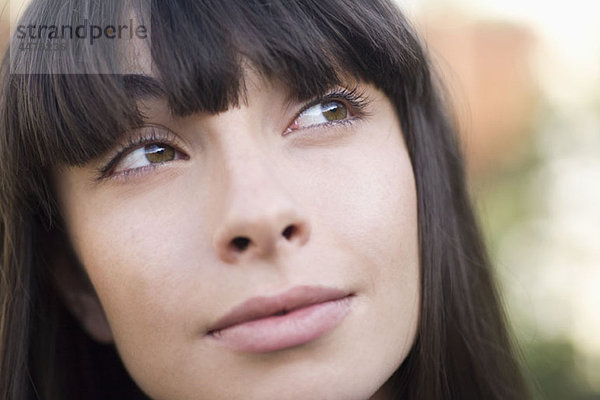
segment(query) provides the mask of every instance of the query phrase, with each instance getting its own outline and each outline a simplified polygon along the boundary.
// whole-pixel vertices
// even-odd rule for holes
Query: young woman
[[[34,1],[27,13],[28,28],[13,36],[13,56],[5,56],[0,83],[0,247],[0,396],[4,399],[418,399],[524,399],[527,393],[510,342],[486,255],[467,195],[456,140],[441,103],[423,49],[401,13],[387,0],[357,1],[163,0],[144,5],[80,0],[53,7],[48,2]],[[87,19],[87,37],[71,36],[58,43],[38,26],[75,27]],[[34,50],[15,41],[40,35],[49,48]],[[128,38],[116,36],[122,20],[142,28]],[[96,46],[80,42],[96,35]]]

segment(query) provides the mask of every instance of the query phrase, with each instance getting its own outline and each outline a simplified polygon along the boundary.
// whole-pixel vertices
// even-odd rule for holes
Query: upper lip
[[[208,333],[211,334],[216,332],[238,324],[275,315],[275,314],[284,313],[312,305],[339,299],[349,296],[349,293],[340,289],[321,286],[296,286],[280,294],[272,296],[259,296],[251,298],[235,306],[209,329]]]

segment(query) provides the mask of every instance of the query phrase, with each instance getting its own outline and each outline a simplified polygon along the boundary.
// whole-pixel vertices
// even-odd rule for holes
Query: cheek
[[[379,152],[379,158],[372,162],[373,170],[378,172],[372,175],[366,174],[358,184],[364,188],[371,187],[370,191],[361,190],[357,188],[353,191],[354,197],[365,205],[349,217],[356,221],[358,233],[349,239],[358,245],[365,268],[362,272],[367,275],[364,280],[370,284],[365,291],[371,313],[365,316],[366,323],[374,333],[370,340],[366,341],[366,345],[373,354],[378,354],[382,363],[372,368],[383,372],[380,376],[389,376],[395,371],[408,354],[416,336],[420,306],[420,272],[416,190],[412,168],[408,155],[402,146],[390,147],[402,150],[396,151]]]
[[[403,143],[401,133],[390,129],[391,134],[384,141],[362,146],[360,153],[335,158],[335,164],[328,167],[329,174],[314,174],[314,185],[310,191],[314,196],[310,199],[315,205],[312,209],[319,224],[315,228],[314,243],[321,248],[333,249],[350,257],[351,263],[346,272],[365,284],[361,288],[365,311],[357,331],[357,337],[361,337],[362,351],[369,351],[374,359],[382,360],[378,366],[372,366],[369,372],[375,377],[392,373],[406,356],[415,339],[420,303],[419,249],[418,241],[417,202],[414,176],[410,160]],[[368,332],[364,333],[364,326],[369,326]]]
[[[210,241],[202,237],[202,230],[191,228],[200,224],[188,215],[190,208],[182,204],[179,188],[171,186],[169,193],[148,192],[128,200],[121,197],[119,203],[101,198],[73,211],[71,229],[75,248],[93,283],[106,313],[117,344],[125,359],[129,358],[127,353],[135,354],[141,351],[147,339],[163,341],[168,351],[169,344],[178,341],[187,331],[180,325],[186,321],[184,310],[184,299],[206,291],[211,280],[199,274],[199,266],[214,263],[206,246]],[[196,246],[190,246],[189,241],[195,242]],[[189,254],[192,248],[195,254]]]
[[[211,309],[210,296],[220,278],[216,268],[217,262],[210,247],[211,242],[202,228],[202,215],[190,216],[194,209],[202,209],[202,203],[193,208],[194,201],[182,195],[184,187],[177,187],[177,183],[170,187],[169,193],[156,195],[149,192],[126,201],[122,198],[117,206],[104,198],[82,208],[73,220],[72,228],[77,252],[95,287],[109,322],[116,346],[129,372],[143,388],[152,387],[157,378],[172,375],[174,371],[181,371],[188,360],[190,345],[198,343],[196,331],[206,309]],[[177,379],[173,378],[170,387],[178,386]],[[199,363],[193,367],[200,374]]]
[[[391,127],[384,140],[360,146],[360,152],[350,154],[345,157],[330,157],[336,161],[325,167],[329,172],[324,174],[317,171],[312,174],[312,187],[304,192],[309,192],[311,197],[304,199],[305,203],[314,205],[311,209],[318,223],[317,229],[325,229],[327,233],[313,242],[330,241],[332,248],[342,247],[354,252],[358,251],[368,258],[368,262],[379,266],[370,273],[381,273],[383,268],[388,273],[402,273],[403,269],[409,269],[412,274],[413,265],[418,264],[417,211],[416,191],[413,170],[399,130]],[[387,265],[399,265],[389,270]]]

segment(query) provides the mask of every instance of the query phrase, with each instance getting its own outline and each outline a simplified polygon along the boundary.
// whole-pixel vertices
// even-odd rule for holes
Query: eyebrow
[[[165,97],[166,93],[161,82],[155,78],[147,75],[137,74],[128,74],[123,76],[123,81],[126,93],[127,93],[136,100],[143,100],[151,98]]]

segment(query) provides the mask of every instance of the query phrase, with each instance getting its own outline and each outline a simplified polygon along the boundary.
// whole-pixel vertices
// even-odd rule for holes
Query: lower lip
[[[295,310],[280,316],[272,316],[238,324],[210,334],[219,344],[236,351],[258,353],[276,351],[302,345],[318,339],[339,325],[350,310],[351,302],[351,296],[316,304]]]

